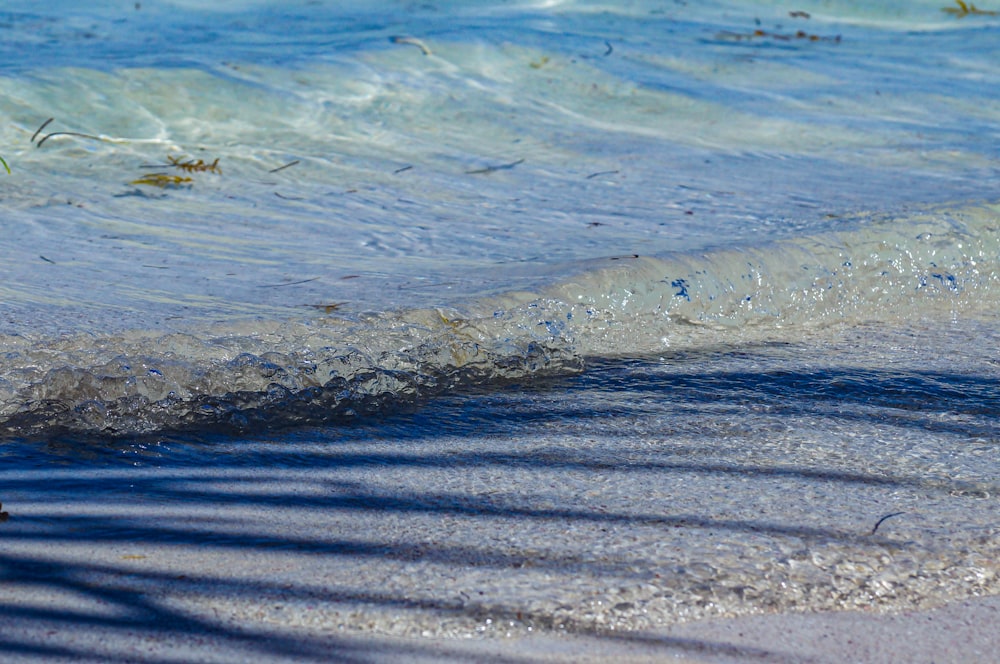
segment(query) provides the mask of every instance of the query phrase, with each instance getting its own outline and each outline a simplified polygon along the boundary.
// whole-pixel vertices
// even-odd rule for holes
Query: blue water
[[[998,256],[991,199],[997,167],[997,20],[988,13],[959,17],[932,3],[807,3],[793,13],[782,6],[715,3],[459,3],[455,5],[224,3],[212,6],[148,3],[8,5],[3,25],[3,152],[12,172],[4,177],[3,300],[0,412],[10,436],[63,431],[115,435],[323,421],[472,385],[580,370],[592,357],[638,356],[725,342],[728,334],[797,341],[809,326],[896,320],[913,310],[979,314],[993,307]]]

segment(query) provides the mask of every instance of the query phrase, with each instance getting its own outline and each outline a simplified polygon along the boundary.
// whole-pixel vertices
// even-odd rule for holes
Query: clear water
[[[996,267],[991,182],[996,171],[996,21],[990,16],[955,17],[932,3],[823,3],[793,16],[782,5],[567,4],[459,3],[453,6],[220,3],[211,9],[166,3],[10,6],[4,24],[3,143],[12,174],[4,178],[3,342],[7,350],[0,374],[0,411],[11,433],[53,426],[52,409],[84,415],[55,418],[59,427],[86,432],[133,433],[220,423],[184,412],[258,410],[270,386],[323,393],[302,417],[318,421],[343,400],[331,394],[362,367],[402,371],[416,386],[464,371],[476,353],[476,383],[548,367],[560,372],[587,355],[633,355],[692,343],[675,319],[780,325],[783,336],[830,313],[873,320],[950,296],[958,309],[990,295]],[[187,179],[162,187],[141,183],[155,175]],[[643,328],[643,340],[604,325],[612,318],[621,329]],[[187,172],[171,161],[203,164],[201,171]],[[481,321],[459,330],[455,320]]]
[[[288,446],[277,467],[296,468],[299,445],[338,445],[361,430],[365,443],[406,445],[415,434],[488,460],[516,434],[442,427],[449,417],[492,425],[506,408],[531,413],[518,435],[552,433],[563,444],[590,435],[603,442],[598,456],[659,454],[653,447],[699,441],[732,465],[748,455],[846,473],[888,468],[897,456],[957,491],[988,498],[935,513],[985,526],[996,518],[995,338],[1000,272],[1000,210],[996,203],[1000,106],[1000,18],[986,14],[958,17],[945,2],[645,2],[566,2],[355,3],[185,2],[6,3],[0,18],[0,151],[12,173],[0,175],[0,423],[5,467],[24,473],[66,463],[76,469],[257,463],[251,449],[261,437]],[[966,570],[994,569],[995,540],[978,530],[966,537],[961,561],[929,545],[927,551]],[[995,575],[975,584],[926,572],[912,596],[996,591]],[[762,572],[735,543],[733,557],[712,564],[740,580]],[[655,605],[652,595],[627,602],[667,619],[684,590]],[[775,599],[775,606],[826,605],[812,597]],[[863,443],[847,461],[834,452],[846,438]],[[779,402],[790,408],[782,425],[771,409]],[[648,624],[631,612],[619,626]],[[154,187],[155,176],[185,178]]]

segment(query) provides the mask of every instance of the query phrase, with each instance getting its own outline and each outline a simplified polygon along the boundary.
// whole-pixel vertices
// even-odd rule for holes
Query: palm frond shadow
[[[530,387],[527,397],[516,385],[508,393],[453,396],[430,402],[421,411],[335,429],[310,430],[246,446],[232,439],[171,440],[165,454],[145,458],[139,470],[102,456],[53,473],[0,473],[0,491],[12,518],[0,526],[0,587],[20,588],[16,594],[0,593],[0,653],[14,658],[97,658],[106,661],[135,661],[131,654],[107,651],[103,640],[139,634],[194,650],[200,636],[231,652],[304,661],[367,661],[370,653],[356,635],[274,630],[261,623],[233,624],[183,610],[164,598],[171,596],[237,597],[263,605],[280,603],[290,596],[406,614],[418,610],[449,618],[506,620],[580,633],[600,633],[594,623],[458,594],[417,597],[351,583],[351,578],[324,589],[237,578],[230,570],[178,574],[143,569],[127,562],[86,562],[60,555],[60,547],[107,547],[131,542],[228,552],[285,551],[304,556],[405,564],[416,561],[463,570],[481,568],[512,575],[525,568],[546,572],[645,581],[661,561],[641,550],[602,558],[588,555],[585,541],[579,550],[545,554],[499,547],[489,539],[468,538],[464,544],[385,535],[380,531],[355,532],[282,529],[282,510],[388,519],[463,519],[486,528],[530,528],[535,524],[560,523],[592,529],[685,529],[693,538],[718,532],[816,544],[835,543],[866,550],[902,550],[921,546],[887,528],[879,533],[776,518],[734,518],[717,514],[707,502],[703,510],[678,512],[600,508],[586,503],[547,504],[549,488],[526,486],[517,496],[424,486],[420,489],[365,485],[350,472],[544,473],[555,482],[562,476],[607,472],[625,484],[634,476],[659,476],[682,487],[687,478],[737,478],[771,492],[774,482],[827,485],[835,490],[911,491],[945,497],[964,487],[958,482],[890,472],[748,461],[745,456],[727,456],[725,444],[676,455],[670,435],[643,453],[616,454],[615,421],[645,417],[668,401],[673,412],[717,417],[720,409],[770,405],[770,417],[797,417],[815,411],[827,417],[940,433],[951,439],[998,438],[999,386],[994,379],[928,372],[904,374],[874,371],[690,374],[634,362]],[[543,422],[599,422],[606,446],[541,445],[524,447],[508,443],[530,435]],[[663,652],[711,651],[734,656],[769,656],[774,653],[726,652],[726,645],[662,637]],[[129,495],[170,508],[175,513],[211,511],[202,521],[158,512],[145,517],[126,510]],[[49,593],[84,599],[101,611],[29,600]],[[282,487],[301,470],[320,476],[309,493]],[[601,407],[581,407],[573,391],[609,394]],[[49,642],[38,635],[46,628],[96,636]],[[427,646],[425,655],[464,659],[465,653]],[[146,662],[175,661],[162,648],[137,659]],[[422,652],[420,641],[398,646],[400,655]],[[265,492],[254,489],[271,477],[279,482]],[[24,518],[18,514],[18,503],[32,504]],[[246,519],[247,512],[260,515],[258,524]],[[628,633],[604,636],[628,641]],[[965,416],[943,420],[941,412]],[[455,447],[478,440],[469,450]],[[79,502],[78,513],[64,507]],[[370,450],[357,448],[377,439]],[[648,634],[633,637],[649,644]],[[634,435],[623,425],[620,436]]]

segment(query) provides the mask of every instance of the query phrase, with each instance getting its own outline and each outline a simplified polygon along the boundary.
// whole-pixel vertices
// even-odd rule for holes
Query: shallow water
[[[481,2],[423,10],[392,3],[360,13],[333,5],[222,4],[216,12],[152,3],[135,10],[112,2],[82,11],[52,2],[45,11],[10,11],[4,34],[9,55],[0,108],[10,119],[1,133],[13,174],[5,179],[5,333],[43,335],[189,328],[201,322],[317,318],[315,307],[341,303],[338,314],[452,304],[513,289],[536,290],[610,255],[660,255],[866,226],[870,214],[908,214],[908,205],[963,205],[989,197],[997,159],[988,137],[995,133],[995,21],[989,16],[957,21],[930,2],[880,10],[840,2],[802,20],[777,7],[748,11],[711,3],[696,7],[637,3],[618,10],[588,3],[507,6]],[[152,171],[193,178],[174,189],[131,184]],[[221,174],[173,169],[166,157],[219,163]],[[423,38],[431,52],[388,39],[401,34]],[[801,30],[825,40],[777,38]],[[32,135],[48,116],[56,119],[32,141]],[[103,141],[59,134],[64,131],[88,133]]]
[[[188,510],[228,503],[240,528],[244,510],[291,509],[301,492],[319,491],[331,516],[302,522],[303,541],[328,553],[337,548],[314,531],[331,526],[373,534],[366,551],[396,550],[392,570],[348,551],[322,578],[357,578],[358,588],[333,591],[316,626],[469,634],[502,618],[527,627],[636,628],[687,617],[775,608],[901,607],[996,591],[996,339],[1000,214],[995,201],[999,18],[943,13],[943,3],[801,2],[794,17],[781,3],[548,3],[366,4],[364,11],[327,3],[97,3],[10,5],[3,15],[0,152],[13,171],[0,177],[5,214],[0,242],[0,410],[3,504],[26,515],[8,541],[56,541],[60,519],[26,483],[39,482],[71,501],[87,495],[103,521],[89,532],[166,546],[203,543],[114,512],[121,497]],[[451,556],[422,562],[423,532],[439,537],[441,514],[455,520]],[[229,541],[214,526],[222,549],[302,543],[279,529]],[[484,518],[498,534],[489,551],[470,548]],[[207,580],[206,605],[243,615]],[[259,504],[226,487],[247,472],[248,491],[271,496]],[[376,602],[365,579],[403,578]],[[547,546],[563,564],[524,569]],[[155,173],[187,179],[161,188],[140,182]],[[897,512],[883,536],[864,535],[880,517]],[[487,600],[463,602],[464,587],[489,588]],[[354,522],[356,505],[387,507]]]

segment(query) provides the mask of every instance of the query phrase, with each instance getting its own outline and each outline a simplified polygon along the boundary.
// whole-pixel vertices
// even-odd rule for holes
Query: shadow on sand
[[[414,564],[515,576],[525,569],[558,576],[651,583],[664,562],[642,549],[608,556],[591,555],[587,537],[600,538],[601,529],[684,531],[699,539],[724,534],[816,546],[834,544],[872,553],[920,546],[886,528],[875,535],[868,527],[886,508],[867,516],[864,527],[828,526],[818,521],[725,516],[707,500],[701,509],[670,512],[638,498],[633,508],[580,501],[558,489],[586,473],[605,474],[626,487],[633,477],[657,477],[662,486],[740,480],[749,491],[767,495],[779,483],[825,487],[830,492],[913,492],[938,498],[983,503],[968,494],[968,481],[883,467],[868,469],[809,462],[807,455],[766,463],[727,441],[716,423],[743,412],[750,421],[749,439],[763,435],[752,419],[766,412],[768,427],[785,418],[790,428],[809,418],[859,428],[879,426],[926,433],[936,454],[960,455],[966,442],[1000,439],[1000,385],[993,379],[933,372],[823,371],[682,373],[657,364],[636,361],[597,366],[581,376],[432,401],[419,411],[346,426],[262,435],[251,439],[165,437],[157,441],[105,441],[81,441],[76,455],[72,441],[10,445],[1,456],[0,497],[12,517],[0,526],[0,654],[4,660],[142,662],[209,661],[468,661],[471,652],[455,642],[383,639],[376,649],[364,631],[337,631],[336,625],[286,630],[277,616],[287,600],[372,609],[405,622],[413,611],[446,619],[505,622],[662,649],[662,654],[701,654],[759,661],[783,661],[781,653],[646,633],[603,630],[590,616],[546,612],[513,599],[482,601],[466,589],[419,595],[342,578],[327,586],[241,574],[239,558],[269,552],[311,560],[344,560],[386,566],[386,573]],[[121,551],[128,545],[228,553],[234,568],[178,570],[148,566]],[[531,547],[498,546],[490,534],[555,523],[585,529],[578,546],[539,553]],[[325,526],[341,517],[344,524],[444,523],[468,529],[463,539],[389,536],[382,530],[338,530]],[[507,476],[543,477],[547,481],[497,493],[420,483],[422,473],[492,477],[503,487]],[[265,608],[269,620],[235,621],[192,610],[177,598],[217,598]],[[289,509],[325,518],[306,528],[280,524]],[[549,437],[569,427],[560,444],[522,444],[544,430]],[[531,661],[510,653],[480,654],[476,661]],[[364,483],[364,477],[407,476],[411,484]],[[590,428],[601,445],[575,445],[571,441]],[[639,429],[648,442],[622,452]],[[308,492],[294,484],[300,471],[309,473]],[[982,477],[996,477],[993,461]],[[142,506],[159,506],[143,516]]]

